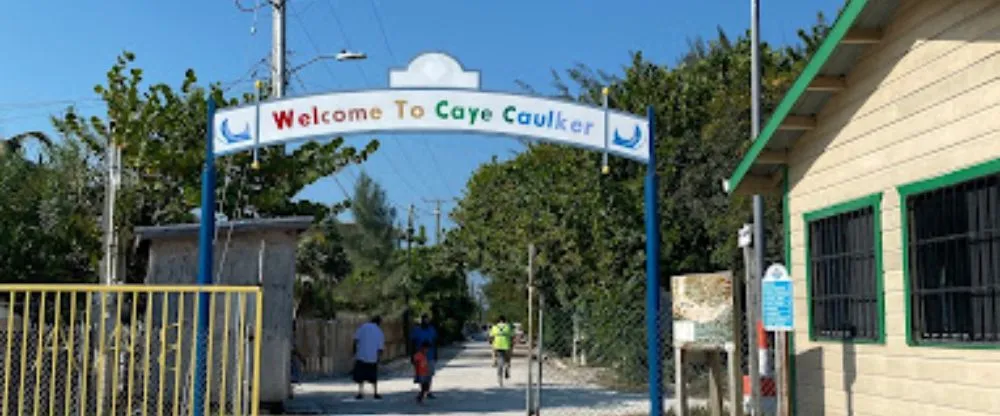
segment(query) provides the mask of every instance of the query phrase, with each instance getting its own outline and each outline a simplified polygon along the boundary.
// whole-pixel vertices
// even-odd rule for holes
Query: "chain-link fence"
[[[581,295],[569,302],[564,302],[551,294],[541,293],[534,302],[538,311],[531,329],[534,339],[541,340],[540,365],[537,353],[539,345],[534,345],[532,371],[534,407],[542,409],[540,413],[555,415],[609,415],[637,416],[649,414],[649,373],[645,286],[640,282],[618,288]],[[659,335],[664,413],[673,414],[677,389],[670,291],[662,290],[660,296]],[[708,354],[689,354],[684,360],[685,385],[690,414],[697,415],[708,407],[710,395],[710,370]],[[714,358],[721,368],[719,387],[726,408],[730,405],[727,352],[718,351]],[[742,322],[742,374],[747,374],[748,353],[758,354],[757,348],[749,349],[746,323]],[[736,386],[742,399],[743,379]]]
[[[193,413],[196,403],[202,403],[206,414],[256,414],[259,383],[256,375],[260,344],[260,292],[259,288],[195,287],[70,286],[48,285],[44,286],[0,286],[0,373],[0,415],[176,415]],[[200,363],[209,370],[196,377]],[[204,362],[197,361],[199,349]]]

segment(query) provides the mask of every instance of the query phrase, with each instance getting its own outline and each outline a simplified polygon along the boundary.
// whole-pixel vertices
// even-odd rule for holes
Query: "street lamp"
[[[304,63],[288,70],[288,73],[291,74],[321,60],[327,60],[332,59],[340,62],[347,61],[365,60],[367,56],[365,53],[343,50],[335,55],[324,54],[316,56]]]
[[[364,53],[350,51],[346,50],[342,50],[341,52],[337,54],[334,58],[339,61],[358,60],[363,60],[367,58],[367,55]]]

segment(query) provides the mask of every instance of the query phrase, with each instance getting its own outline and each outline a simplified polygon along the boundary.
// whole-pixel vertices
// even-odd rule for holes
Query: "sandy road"
[[[347,379],[308,382],[295,387],[295,399],[286,405],[287,414],[344,415],[384,415],[388,416],[425,414],[458,416],[462,415],[525,416],[525,387],[527,383],[527,358],[522,356],[514,359],[511,377],[503,387],[498,386],[495,369],[491,365],[490,350],[484,342],[474,342],[443,351],[433,389],[438,398],[419,404],[415,401],[416,388],[408,369],[385,375],[380,383],[381,400],[371,399],[370,386],[366,386],[366,398],[359,401],[355,399],[356,385]],[[611,392],[592,386],[574,384],[565,377],[552,377],[553,382],[546,382],[543,397],[544,414],[553,415],[631,415],[643,413],[649,409],[643,395],[630,395]],[[546,368],[546,372],[559,371]]]

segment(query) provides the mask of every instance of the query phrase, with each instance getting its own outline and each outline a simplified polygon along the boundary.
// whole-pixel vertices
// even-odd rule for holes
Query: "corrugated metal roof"
[[[229,230],[231,228],[234,232],[247,231],[281,230],[298,231],[309,229],[315,218],[311,216],[296,216],[294,217],[251,219],[232,221],[223,221],[216,224],[216,228]],[[178,224],[172,225],[135,227],[136,238],[140,240],[148,240],[184,236],[198,233],[201,224],[195,223],[191,224]]]
[[[866,31],[883,29],[888,23],[899,5],[899,0],[850,0],[832,27],[826,38],[781,102],[731,176],[723,185],[727,192],[737,192],[747,177],[772,178],[783,171],[783,166],[772,162],[758,164],[758,159],[764,151],[782,153],[787,152],[804,134],[805,130],[787,130],[778,128],[790,117],[814,117],[821,111],[836,92],[812,90],[808,88],[819,77],[845,77],[853,68],[858,58],[868,46],[864,43],[844,42],[852,30]],[[781,183],[770,179],[769,186],[776,188]]]

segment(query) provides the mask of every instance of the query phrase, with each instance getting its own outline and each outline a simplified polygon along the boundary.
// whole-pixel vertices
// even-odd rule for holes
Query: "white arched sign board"
[[[468,73],[462,73],[463,89],[441,87],[449,84],[439,82],[435,89],[415,88],[339,92],[262,102],[258,104],[217,110],[213,119],[216,156],[251,149],[257,146],[268,146],[314,137],[324,137],[376,132],[430,132],[479,133],[535,138],[557,143],[603,151],[642,162],[648,161],[649,126],[646,118],[614,111],[607,111],[608,129],[605,137],[605,110],[570,102],[508,93],[487,92],[470,89]],[[421,73],[415,75],[409,72],[422,70],[440,76],[445,66],[458,64],[444,56],[430,69],[414,66],[427,59],[422,56],[414,61],[406,72],[392,74],[391,79],[397,84],[410,86],[419,83]],[[429,81],[420,85],[436,85]]]

